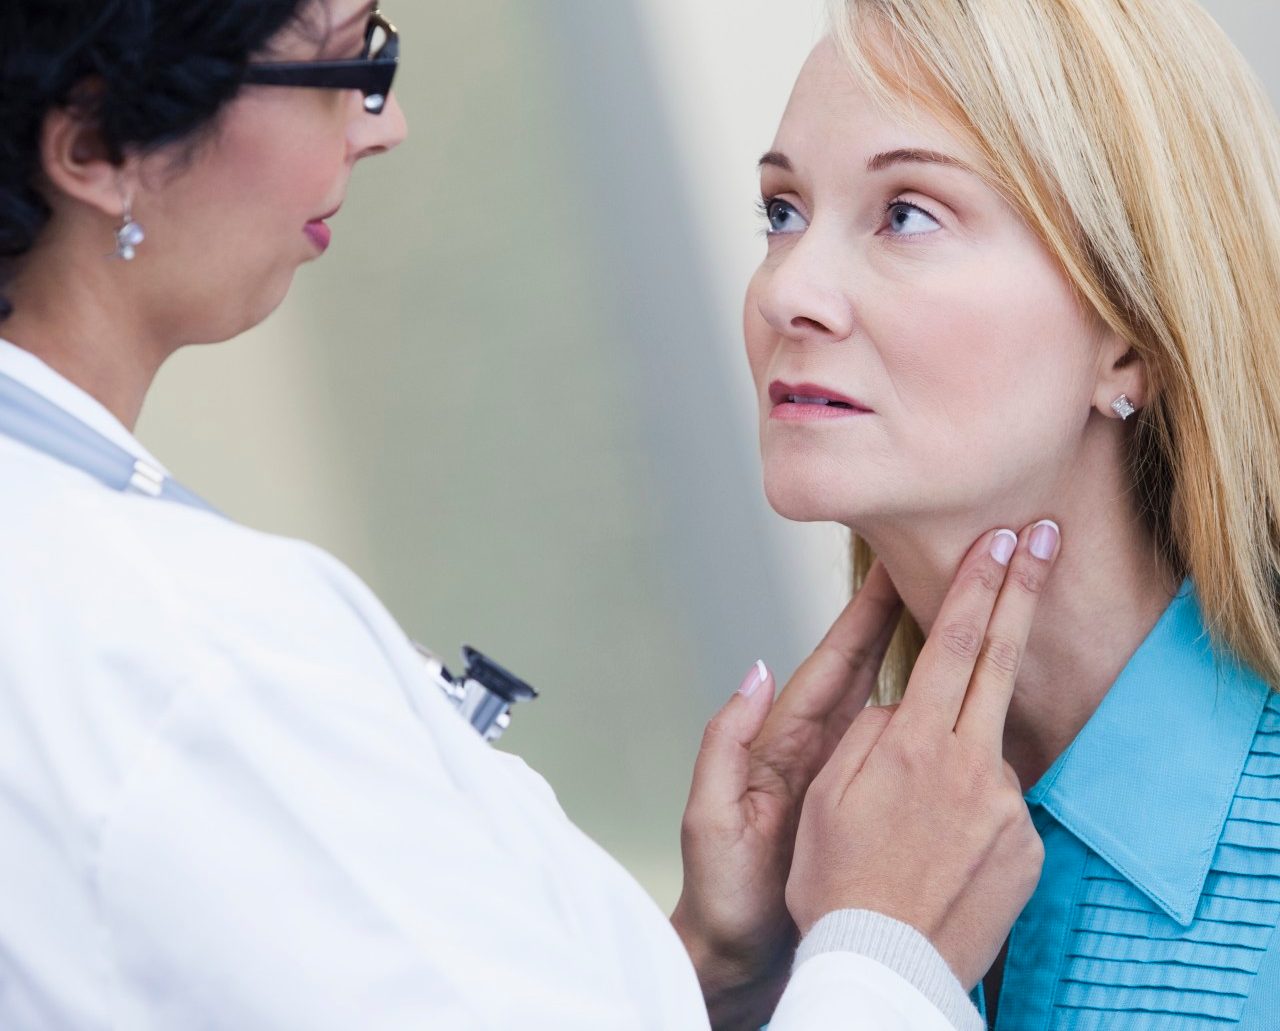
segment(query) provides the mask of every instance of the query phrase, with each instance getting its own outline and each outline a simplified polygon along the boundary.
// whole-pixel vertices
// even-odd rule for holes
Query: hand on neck
[[[1156,555],[1152,539],[1119,474],[1075,477],[1069,489],[1056,490],[1053,504],[1039,500],[970,515],[896,520],[857,528],[884,564],[911,614],[928,634],[964,554],[980,534],[1002,525],[1017,532],[1040,519],[1052,518],[1062,529],[1062,548],[1057,565],[1040,602],[1006,725],[1005,752],[1026,788],[1030,788],[1081,729],[1175,594],[1179,584]]]

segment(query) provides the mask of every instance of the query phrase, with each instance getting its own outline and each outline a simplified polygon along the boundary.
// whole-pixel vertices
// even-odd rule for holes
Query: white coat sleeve
[[[954,1031],[954,1026],[916,987],[880,962],[854,952],[838,951],[816,955],[797,966],[767,1031]]]
[[[641,1031],[649,1025],[624,977],[647,978],[645,958],[663,954],[637,943],[634,973],[623,963],[605,924],[583,925],[582,893],[593,891],[593,865],[560,842],[565,817],[552,813],[543,793],[526,789],[466,726],[450,737],[405,716],[393,698],[325,669],[229,671],[215,662],[205,678],[177,696],[106,820],[96,867],[113,1025],[137,1030],[306,1028],[310,1031],[549,1028]],[[688,1021],[660,1021],[671,1028],[707,1028],[691,973]]]
[[[849,909],[827,914],[809,931],[797,951],[795,970],[781,1014],[802,1014],[789,1019],[803,1020],[794,1029],[822,1026],[811,1022],[832,1006],[844,1011],[842,1027],[912,1031],[932,1031],[935,1027],[957,1031],[983,1031],[984,1023],[963,987],[931,942],[914,927],[874,911]],[[887,1003],[893,1015],[878,1011]],[[864,1001],[854,1006],[855,997]]]

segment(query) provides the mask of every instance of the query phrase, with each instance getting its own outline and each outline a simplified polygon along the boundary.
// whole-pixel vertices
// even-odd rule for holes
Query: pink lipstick
[[[331,244],[332,232],[329,226],[322,220],[315,220],[307,223],[304,231],[310,240],[321,253],[325,252]]]
[[[791,384],[781,381],[774,381],[769,387],[769,396],[773,406],[769,418],[784,421],[803,421],[847,418],[862,415],[873,414],[873,410],[853,398],[824,386],[810,383]]]

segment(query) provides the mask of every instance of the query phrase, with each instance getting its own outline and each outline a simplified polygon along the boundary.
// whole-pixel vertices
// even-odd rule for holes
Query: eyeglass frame
[[[366,46],[364,56],[355,59],[251,63],[246,67],[242,81],[246,84],[334,89],[357,89],[363,93],[365,110],[378,116],[384,111],[399,63],[399,32],[376,6],[371,13],[365,36]],[[386,33],[387,39],[376,58],[369,53],[375,32],[379,29]]]

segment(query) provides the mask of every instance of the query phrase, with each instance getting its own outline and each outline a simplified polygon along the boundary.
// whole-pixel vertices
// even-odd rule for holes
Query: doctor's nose
[[[351,124],[348,138],[349,148],[355,161],[391,151],[406,139],[408,131],[407,119],[399,101],[397,93],[393,90],[387,98],[385,108],[380,114],[372,115],[361,109]]]
[[[848,281],[851,273],[842,270],[843,263],[829,249],[824,249],[810,228],[806,236],[792,244],[787,254],[764,274],[764,280],[757,294],[757,303],[761,316],[780,336],[802,343],[834,342],[846,339],[854,332],[855,319]]]

